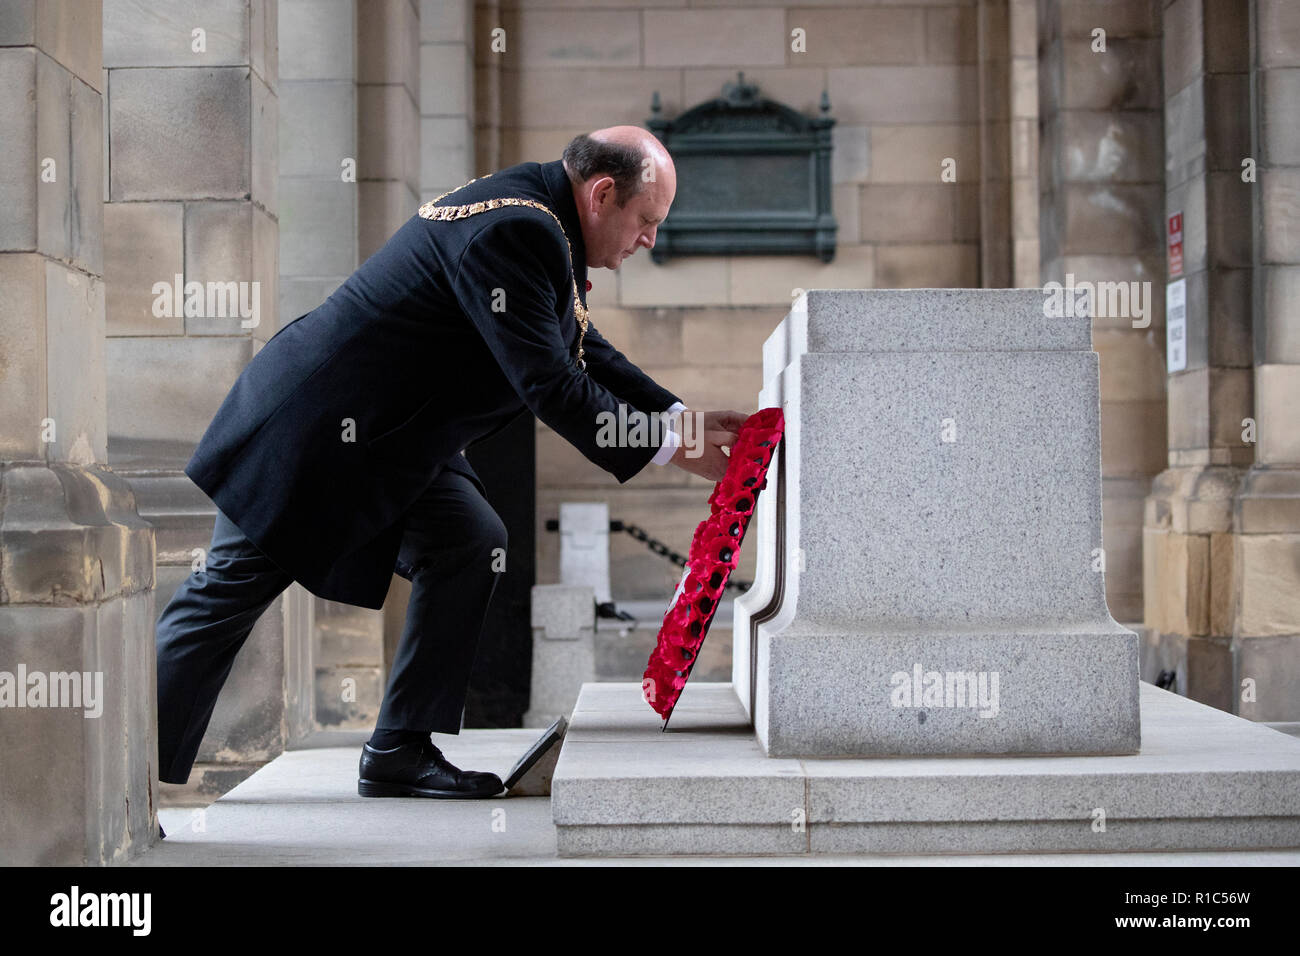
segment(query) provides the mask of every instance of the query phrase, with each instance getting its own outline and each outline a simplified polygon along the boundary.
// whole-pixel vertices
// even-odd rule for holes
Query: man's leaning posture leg
[[[449,469],[442,472],[410,509],[396,570],[413,584],[404,626],[371,746],[393,746],[393,735],[383,735],[382,730],[414,732],[427,737],[429,732],[458,734],[479,638],[504,560],[507,537],[505,525],[470,479]]]
[[[220,691],[239,651],[257,620],[270,604],[293,580],[260,552],[226,516],[218,511],[204,570],[193,572],[177,591],[160,618],[156,631],[159,756],[159,780],[171,783],[186,783]]]

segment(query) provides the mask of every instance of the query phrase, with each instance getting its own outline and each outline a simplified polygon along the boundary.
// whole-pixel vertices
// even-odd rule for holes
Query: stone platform
[[[560,856],[980,853],[1162,851],[1300,847],[1300,739],[1142,683],[1140,687],[1141,749],[1138,754],[1109,756],[889,756],[847,759],[766,757],[730,683],[691,683],[674,712],[668,733],[640,696],[639,684],[588,683],[582,689],[552,782],[552,806]]]

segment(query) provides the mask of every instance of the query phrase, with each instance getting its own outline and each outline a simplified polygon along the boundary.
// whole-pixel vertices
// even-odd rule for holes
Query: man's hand
[[[671,463],[689,472],[716,482],[724,476],[729,461],[728,453],[737,438],[739,429],[749,415],[733,410],[723,410],[700,413],[688,409],[681,412],[681,434],[683,442],[670,459]]]

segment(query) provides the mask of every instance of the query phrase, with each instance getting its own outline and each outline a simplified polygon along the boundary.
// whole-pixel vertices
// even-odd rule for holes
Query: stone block
[[[109,463],[120,468],[155,468],[182,469],[240,371],[252,356],[252,341],[244,337],[156,338],[110,338],[106,345],[109,421]]]
[[[359,261],[363,261],[384,245],[396,230],[412,216],[416,214],[418,194],[414,185],[396,181],[362,181],[357,184],[358,196],[358,229],[357,252]]]
[[[979,286],[978,245],[973,243],[948,243],[894,244],[879,245],[875,251],[875,276],[874,287],[884,289],[916,289],[927,288],[946,289]]]
[[[472,105],[471,70],[468,47],[461,43],[444,43],[440,44],[422,44],[419,53],[420,71],[418,104],[421,115],[464,115],[470,112]]]
[[[281,327],[313,310],[324,302],[345,280],[346,276],[327,278],[294,278],[281,276],[279,284],[279,323]]]
[[[930,63],[957,63],[966,64],[975,63],[977,58],[977,47],[976,10],[972,7],[942,7],[924,10],[925,50],[925,62]]]
[[[279,71],[279,80],[340,80],[355,82],[357,59],[357,17],[356,0],[277,0],[279,52],[282,67]]]
[[[727,260],[721,257],[676,258],[662,265],[655,264],[648,255],[634,255],[623,262],[618,270],[619,304],[623,307],[690,306],[729,305]]]
[[[47,260],[38,254],[0,254],[0,352],[5,358],[5,374],[0,377],[0,405],[6,412],[0,419],[0,460],[10,461],[43,459],[46,454],[43,420],[48,416],[48,401],[46,276]]]
[[[1261,132],[1262,155],[1260,160],[1268,165],[1289,166],[1300,165],[1300,130],[1294,120],[1293,107],[1300,98],[1300,69],[1273,69],[1260,72]]]
[[[1186,692],[1189,699],[1231,714],[1235,712],[1236,702],[1233,673],[1233,655],[1229,640],[1224,638],[1189,636],[1187,640],[1187,677]]]
[[[1163,236],[1162,227],[1165,204],[1164,192],[1159,185],[1135,185],[1104,183],[1072,183],[1065,185],[1062,197],[1064,201],[1064,248],[1067,253],[1104,249],[1113,254],[1134,254],[1159,245]]]
[[[277,213],[277,186],[280,173],[279,146],[279,102],[275,93],[259,75],[251,76],[250,185],[250,198],[273,216]]]
[[[7,773],[0,776],[0,843],[6,847],[6,861],[12,865],[83,865],[102,861],[90,852],[92,840],[98,848],[98,832],[94,825],[98,810],[87,787],[89,740],[97,730],[95,721],[85,719],[86,708],[13,708],[0,723],[0,744],[10,767],[42,767],[41,773]],[[93,608],[75,607],[0,607],[0,634],[5,634],[6,669],[15,674],[20,664],[29,672],[82,672],[86,670],[85,645],[95,641],[96,616]],[[33,821],[40,821],[39,836],[33,832]]]
[[[643,59],[645,66],[662,67],[774,66],[788,63],[793,66],[806,65],[795,55],[787,52],[786,13],[779,9],[695,9],[682,11],[666,10],[648,10],[641,12]],[[629,17],[630,22],[595,29],[584,25],[593,23],[594,14],[567,13],[573,29],[598,37],[618,38],[619,43],[609,45],[620,52],[629,43],[626,56],[635,64],[637,35],[635,13],[605,12],[604,17]]]
[[[501,109],[519,127],[537,130],[572,127],[576,118],[565,104],[580,101],[591,104],[592,113],[611,123],[639,124],[644,122],[653,93],[658,90],[665,111],[682,110],[680,71],[665,69],[633,69],[612,67],[572,68],[567,67],[523,73],[508,71],[502,72]],[[720,95],[720,82],[705,95],[709,97]],[[448,113],[465,113],[465,106],[441,110]],[[425,103],[421,105],[424,113],[438,112]]]
[[[688,360],[683,344],[684,326],[696,316],[697,310],[659,308],[655,309],[636,309],[602,308],[593,315],[592,323],[608,341],[639,366],[684,364]],[[706,310],[707,316],[724,317],[732,314],[730,310]]]
[[[736,365],[751,366],[762,353],[762,345],[779,323],[779,318],[773,312],[747,309],[743,310],[691,310],[682,317],[681,324],[684,353],[688,360],[711,365]]]
[[[357,158],[357,120],[356,85],[348,81],[315,81],[285,80],[279,86],[280,130],[280,176],[299,177],[341,181],[342,159]]]
[[[1148,340],[1145,335],[1135,331],[1095,330],[1093,334],[1093,347],[1100,357],[1101,397],[1103,402],[1135,401],[1162,402],[1166,392],[1165,357],[1159,344]]]
[[[339,181],[321,181],[298,179],[283,179],[279,186],[280,212],[278,223],[281,242],[280,265],[284,275],[350,275],[359,262],[356,236],[358,184]]]
[[[791,64],[829,66],[920,63],[928,51],[927,42],[931,40],[925,28],[929,22],[921,9],[877,7],[826,8],[794,8],[786,10],[785,37],[792,37],[796,28],[804,31],[806,50],[787,54]],[[945,39],[952,47],[951,37],[933,37],[942,50]],[[973,31],[967,42],[973,49]],[[955,60],[931,60],[931,62],[955,62]]]
[[[420,184],[454,181],[458,179],[463,182],[472,178],[471,158],[473,137],[466,117],[423,117],[420,121]]]
[[[25,110],[8,110],[0,115],[0,162],[9,173],[0,180],[0,202],[7,212],[0,220],[0,251],[33,251],[37,249],[38,212],[42,197],[41,188],[54,184],[40,184],[37,146],[39,125],[42,120],[59,125],[66,125],[66,119]],[[37,62],[39,54],[29,49],[0,49],[0,88],[9,102],[38,103]]]
[[[729,301],[732,305],[777,306],[787,308],[799,290],[809,288],[869,288],[876,284],[875,273],[877,247],[866,245],[838,246],[833,262],[823,263],[814,257],[766,256],[729,256]]]
[[[1296,721],[1300,710],[1300,635],[1290,634],[1276,637],[1258,637],[1240,640],[1237,649],[1238,696],[1240,700],[1238,714],[1253,721],[1284,722]],[[1247,698],[1241,685],[1247,679],[1251,679],[1253,700]],[[1293,594],[1297,586],[1296,576],[1292,576],[1289,586]],[[1292,616],[1293,627],[1299,618]],[[1292,555],[1298,553],[1294,545]]]
[[[587,130],[574,127],[555,129],[502,129],[500,138],[502,154],[517,158],[519,162],[548,162],[560,157],[565,147],[573,137]],[[471,177],[470,172],[457,176],[449,174],[447,179],[439,181],[435,187],[422,181],[421,201],[427,201],[462,184]],[[476,136],[466,161],[472,163],[475,150],[482,141],[482,136]]]
[[[1300,170],[1291,168],[1266,168],[1259,172],[1259,187],[1261,191],[1262,227],[1262,243],[1261,256],[1264,262],[1288,264],[1300,261],[1300,236],[1294,226],[1294,211],[1300,208]],[[1223,264],[1242,265],[1241,259],[1245,251],[1243,233],[1249,226],[1241,223],[1232,234],[1239,239],[1232,246],[1234,261]],[[1224,189],[1230,188],[1226,178],[1222,184]]]
[[[261,208],[250,202],[186,203],[185,212],[186,283],[201,282],[206,292],[202,315],[185,317],[186,331],[192,335],[256,335],[275,325],[276,286],[277,274],[275,258],[274,223]],[[270,235],[259,236],[259,221]],[[219,296],[210,293],[217,286],[223,292]]]
[[[1285,0],[1262,0],[1258,5],[1257,35],[1259,39],[1259,64],[1265,69],[1300,66],[1300,9]]]
[[[1164,86],[1168,94],[1176,94],[1183,90],[1205,71],[1204,59],[1205,55],[1203,10],[1202,0],[1175,0],[1167,6],[1163,16],[1163,54]]]
[[[420,67],[418,13],[409,0],[367,0],[357,11],[357,83],[362,84],[404,85],[413,101],[418,102],[419,92],[418,76]]]
[[[381,668],[373,666],[355,667],[317,667],[314,684],[316,721],[323,727],[366,729],[373,728],[377,719],[384,690],[383,674]]]
[[[56,424],[55,440],[46,446],[46,455],[49,461],[64,461],[84,465],[107,461],[105,390],[103,373],[105,330],[104,307],[104,284],[100,279],[52,260],[46,260],[45,277],[48,414]]]
[[[462,0],[419,0],[420,43],[469,43],[472,39],[473,4]]]
[[[113,201],[152,199],[247,199],[251,186],[250,149],[239,146],[250,142],[251,79],[247,68],[110,70],[110,191]],[[195,123],[194,116],[201,115],[205,122]]]
[[[153,289],[155,283],[163,282],[173,286],[175,274],[184,274],[183,204],[171,202],[104,203],[106,245],[104,274],[107,334],[114,336],[180,335],[185,331],[183,314],[155,316],[152,311],[157,297]]]
[[[867,126],[841,126],[837,124],[832,129],[833,148],[831,166],[833,184],[866,182],[870,175],[870,163],[869,132]]]
[[[279,83],[279,33],[278,29],[279,17],[278,0],[251,0],[249,12],[250,28],[250,66],[272,91],[277,91]]]
[[[1159,36],[1161,31],[1161,12],[1158,4],[1147,0],[1077,0],[1061,5],[1055,12],[1060,18],[1060,34],[1065,37],[1091,37],[1092,30],[1104,25],[1108,36]]]
[[[980,168],[978,126],[942,124],[937,125],[873,125],[870,130],[871,168],[870,180],[874,183],[939,183],[945,159],[953,159],[958,180],[978,181]]]
[[[832,187],[832,211],[837,227],[836,236],[837,252],[847,246],[855,245],[861,242],[860,212],[861,206],[860,185],[855,182],[837,184]]]
[[[968,123],[978,116],[977,91],[978,86],[975,67],[963,65],[919,65],[913,66],[828,67],[829,96],[838,123],[874,125],[882,123]]]
[[[1126,39],[1108,38],[1106,53],[1093,53],[1089,43],[1070,43],[1062,51],[1063,88],[1059,105],[1063,110],[1093,109],[1105,112],[1127,110],[1158,110],[1162,107],[1161,84],[1161,48],[1159,39]],[[1057,103],[1055,99],[1049,97],[1042,100],[1046,104]],[[1170,92],[1176,91],[1179,87],[1169,87]]]
[[[362,180],[397,180],[414,189],[418,186],[420,140],[420,122],[415,102],[403,86],[389,84],[358,86],[358,178]]]
[[[1061,116],[1061,132],[1066,144],[1064,175],[1073,182],[1118,183],[1160,183],[1160,167],[1166,144],[1162,140],[1162,119],[1159,113],[1126,112],[1120,115],[1093,111],[1069,111]]]
[[[1265,467],[1253,468],[1244,477],[1234,503],[1233,531],[1246,534],[1273,533],[1300,533],[1300,469]]]
[[[909,242],[954,239],[956,231],[956,183],[928,185],[883,185],[869,184],[862,187],[861,229],[864,242]]]
[[[12,0],[0,13],[0,46],[10,47],[35,46],[96,91],[102,92],[101,80],[103,33],[100,28],[102,0]]]
[[[1300,574],[1297,559],[1300,554],[1300,534],[1250,534],[1235,536],[1234,561],[1238,594],[1238,611],[1236,633],[1239,637],[1272,637],[1296,634],[1300,620]],[[1262,719],[1292,719],[1279,717]]]
[[[1246,73],[1223,74],[1206,74],[1201,81],[1205,105],[1206,167],[1214,171],[1231,172],[1239,178],[1242,171],[1242,159],[1251,152],[1250,109],[1250,78]],[[1268,105],[1265,101],[1261,106],[1267,113]],[[1269,123],[1266,116],[1262,123]]]
[[[180,0],[161,5],[144,0],[107,0],[103,6],[103,55],[105,68],[132,67],[184,67],[245,66],[250,64],[249,0]]]
[[[1262,347],[1265,364],[1300,364],[1300,266],[1282,265],[1262,266],[1263,282],[1263,315],[1264,331]]]

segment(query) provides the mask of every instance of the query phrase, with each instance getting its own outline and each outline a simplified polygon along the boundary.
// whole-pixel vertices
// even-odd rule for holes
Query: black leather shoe
[[[497,795],[504,789],[502,781],[496,774],[461,770],[452,765],[429,739],[388,750],[378,750],[365,743],[360,757],[358,792],[362,797],[485,798]]]

